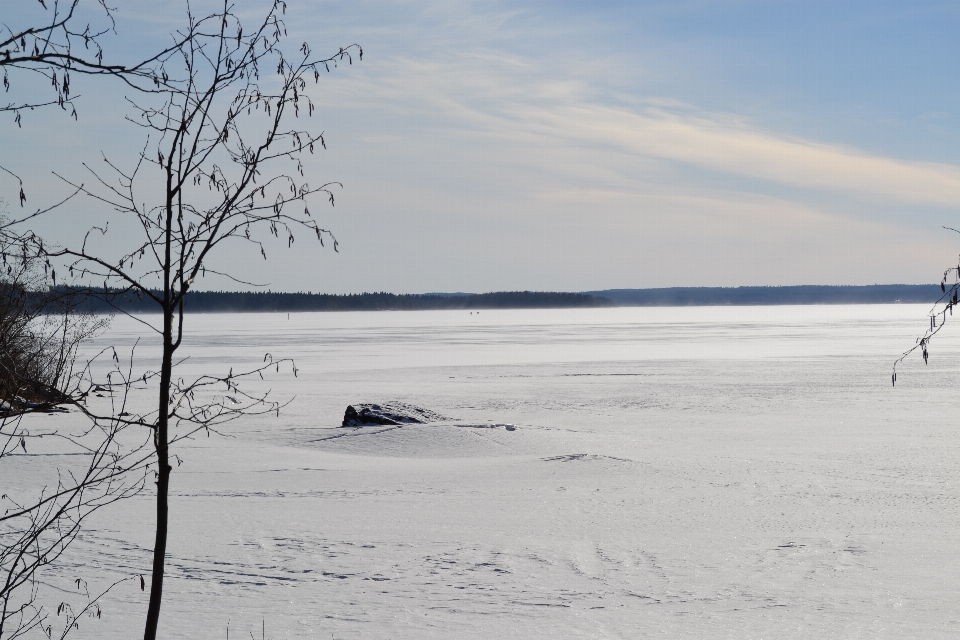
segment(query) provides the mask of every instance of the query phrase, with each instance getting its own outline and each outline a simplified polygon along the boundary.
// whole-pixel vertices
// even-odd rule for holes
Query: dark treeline
[[[804,286],[716,288],[706,287],[699,288],[689,287],[651,289],[620,289],[586,292],[592,295],[599,296],[612,300],[616,306],[717,306],[847,304],[933,303],[941,294],[939,285],[880,285],[858,286],[826,286],[808,285]]]
[[[524,292],[501,292],[451,296],[430,294],[426,295],[379,293],[370,293],[339,295],[307,293],[192,291],[185,297],[184,309],[188,312],[297,312],[338,311],[472,309],[567,308],[606,307],[615,306],[609,299],[580,293]],[[89,301],[90,306],[93,311],[107,312],[116,308],[133,313],[149,313],[158,311],[156,304],[146,298],[140,299],[131,294],[109,295],[109,303],[99,297]]]
[[[528,308],[569,308],[649,306],[719,306],[853,304],[932,303],[941,295],[939,285],[811,286],[776,287],[619,289],[578,293],[539,292],[499,292],[479,294],[393,294],[384,292],[340,295],[311,293],[190,291],[185,300],[185,310],[192,312],[299,312],[326,311],[523,309]],[[110,303],[104,302],[102,290],[87,301],[88,309],[97,312],[107,312],[118,309],[133,313],[152,313],[157,311],[156,305],[148,299],[111,291],[109,297]]]

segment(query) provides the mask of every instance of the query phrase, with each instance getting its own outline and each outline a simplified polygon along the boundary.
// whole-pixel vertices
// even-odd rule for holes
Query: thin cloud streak
[[[390,69],[364,81],[348,78],[336,90],[323,94],[323,103],[332,108],[363,108],[371,104],[365,96],[378,95],[394,110],[422,116],[433,127],[443,127],[451,131],[478,132],[517,147],[555,143],[573,149],[604,148],[618,153],[679,163],[721,174],[766,181],[793,188],[841,193],[862,201],[951,208],[960,206],[960,167],[948,164],[910,161],[876,155],[852,147],[784,136],[757,128],[730,114],[707,113],[667,100],[650,100],[630,108],[610,106],[597,101],[583,82],[537,80],[537,69],[529,62],[507,56],[468,56],[441,64],[408,59],[386,66]]]

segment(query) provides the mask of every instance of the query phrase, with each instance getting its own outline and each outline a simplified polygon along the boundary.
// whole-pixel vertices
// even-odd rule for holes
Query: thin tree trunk
[[[172,313],[165,310],[164,316],[163,355],[161,367],[158,422],[156,437],[156,445],[158,469],[157,494],[157,516],[150,598],[144,635],[144,640],[156,640],[161,605],[168,527],[168,492],[171,469],[168,451],[168,418],[169,388],[172,375]]]
[[[143,640],[156,640],[162,597],[165,557],[168,528],[168,492],[171,469],[169,464],[168,437],[169,398],[174,347],[173,340],[173,316],[175,308],[172,303],[171,276],[171,259],[173,214],[172,185],[172,175],[168,163],[167,170],[167,191],[163,275],[164,279],[163,322],[163,350],[161,368],[156,439],[155,443],[157,455],[157,516],[150,598]]]

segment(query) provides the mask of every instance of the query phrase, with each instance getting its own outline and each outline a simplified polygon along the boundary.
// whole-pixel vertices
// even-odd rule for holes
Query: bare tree
[[[325,147],[323,134],[291,123],[316,111],[307,87],[339,64],[352,64],[354,55],[362,59],[362,48],[355,44],[338,49],[332,56],[316,57],[306,42],[293,54],[280,48],[287,31],[282,18],[287,4],[278,0],[252,29],[246,26],[226,1],[221,10],[200,18],[188,13],[188,27],[176,35],[177,50],[163,62],[164,84],[151,95],[140,95],[130,101],[135,113],[128,119],[145,130],[148,141],[136,161],[129,165],[107,161],[108,173],[94,172],[94,188],[68,179],[71,186],[137,227],[143,235],[136,242],[107,242],[108,227],[94,228],[76,245],[52,247],[35,237],[29,239],[39,253],[82,282],[103,282],[84,291],[112,302],[117,295],[133,295],[153,301],[161,315],[160,326],[150,327],[162,340],[160,368],[113,382],[128,392],[135,385],[157,385],[153,409],[123,418],[123,425],[146,428],[151,432],[157,488],[156,525],[150,596],[144,638],[155,639],[162,599],[169,516],[168,496],[174,444],[244,415],[279,412],[282,405],[270,398],[269,392],[245,393],[237,382],[288,366],[296,376],[294,363],[266,355],[262,364],[242,373],[228,372],[186,380],[174,376],[175,358],[184,336],[184,303],[194,282],[209,272],[231,277],[212,268],[211,259],[222,245],[238,242],[249,244],[266,260],[266,233],[291,246],[299,229],[337,249],[337,239],[311,216],[308,205],[319,197],[333,205],[335,181],[311,186],[304,175],[303,155]],[[94,421],[109,422],[117,417],[87,409]]]
[[[958,266],[944,270],[940,285],[941,295],[933,304],[928,313],[929,325],[922,336],[917,338],[914,346],[904,352],[894,363],[891,379],[894,387],[897,381],[897,367],[912,353],[919,351],[926,365],[929,360],[929,348],[932,338],[937,335],[946,324],[948,316],[952,316],[954,307],[960,306],[960,257],[958,257]],[[955,229],[943,227],[948,230],[960,233]]]
[[[39,592],[47,571],[66,551],[79,534],[84,520],[102,507],[139,492],[151,457],[145,441],[130,447],[119,438],[126,425],[116,420],[95,420],[78,429],[61,428],[47,420],[24,420],[30,413],[63,411],[62,405],[82,405],[91,387],[85,371],[73,372],[78,346],[104,327],[105,321],[77,307],[81,302],[71,290],[46,288],[45,282],[51,275],[50,266],[29,242],[11,242],[9,237],[0,236],[3,269],[0,273],[0,467],[8,473],[22,467],[18,462],[45,439],[45,451],[67,454],[74,463],[56,469],[53,479],[31,474],[33,482],[21,475],[20,481],[3,487],[0,518],[0,639],[16,638],[38,627],[53,637],[52,607],[45,607]],[[80,615],[99,613],[99,595],[91,595],[84,580],[78,579],[76,597],[62,597],[56,611],[63,625],[57,632],[61,638],[77,627]]]
[[[17,232],[19,225],[60,205],[64,201],[17,219],[0,218],[0,469],[19,468],[15,459],[45,440],[82,463],[57,470],[56,476],[20,492],[7,485],[0,501],[5,510],[0,518],[0,639],[17,637],[39,626],[52,638],[51,609],[38,600],[38,586],[49,577],[49,570],[80,533],[83,520],[103,506],[141,490],[143,481],[125,473],[144,469],[144,455],[137,456],[138,448],[122,449],[118,441],[122,423],[95,422],[75,431],[54,428],[48,419],[41,422],[27,415],[83,401],[82,379],[72,371],[79,345],[102,328],[104,321],[80,310],[77,292],[56,287],[56,274],[38,249],[35,234]],[[15,97],[0,104],[0,112],[11,112],[18,128],[24,112],[56,105],[77,119],[71,74],[112,76],[147,91],[163,83],[156,70],[171,48],[134,64],[105,62],[102,39],[115,28],[112,9],[102,0],[20,0],[16,9],[4,13],[0,27],[0,56],[4,93]],[[65,597],[56,608],[63,624],[61,637],[77,626],[77,616],[99,610],[99,595],[90,595],[82,578],[77,580],[78,598]],[[27,201],[22,178],[2,164],[0,173],[12,176],[18,183],[20,207]]]
[[[24,455],[44,438],[83,463],[56,469],[56,476],[29,488],[39,493],[7,490],[0,498],[6,510],[0,518],[0,639],[17,637],[39,626],[51,637],[50,609],[38,600],[38,588],[51,565],[62,556],[81,531],[82,521],[104,506],[138,493],[153,455],[148,439],[124,432],[138,423],[125,418],[130,384],[114,387],[112,380],[130,380],[119,371],[119,360],[102,387],[93,382],[92,362],[81,372],[72,371],[79,345],[103,327],[103,321],[81,311],[82,291],[57,287],[56,273],[37,234],[17,231],[33,219],[63,205],[80,192],[76,190],[64,200],[16,219],[0,219],[0,407],[0,469],[10,470],[17,456]],[[116,77],[142,94],[161,90],[168,85],[163,63],[185,43],[174,38],[170,46],[136,63],[105,62],[103,39],[115,30],[114,11],[104,0],[21,0],[16,10],[6,13],[0,26],[0,59],[5,94],[14,89],[16,98],[0,105],[0,111],[11,112],[19,128],[24,111],[57,106],[77,118],[72,74]],[[98,613],[100,595],[91,595],[83,578],[77,579],[78,598],[65,598],[56,609],[63,622],[61,637],[76,628],[80,615]],[[54,411],[64,404],[79,408],[90,420],[84,428],[62,429],[24,416],[41,411]],[[92,390],[110,394],[109,407],[89,407],[86,402]],[[22,178],[1,164],[0,171],[18,180],[20,207],[27,201]]]

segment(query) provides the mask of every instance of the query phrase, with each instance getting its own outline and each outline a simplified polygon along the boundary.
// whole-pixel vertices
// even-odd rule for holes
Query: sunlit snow
[[[925,329],[925,307],[864,306],[401,312],[188,316],[181,375],[242,369],[262,362],[265,353],[296,359],[299,375],[280,373],[250,384],[292,401],[278,416],[251,418],[227,426],[228,437],[199,438],[176,449],[183,462],[173,473],[168,573],[160,637],[202,639],[256,635],[271,638],[854,638],[955,637],[960,630],[960,439],[955,418],[960,386],[960,327],[932,346],[930,365],[911,357],[891,389],[891,363]],[[99,514],[60,572],[65,589],[80,574],[94,586],[149,570],[154,505],[147,494]],[[77,638],[131,638],[141,633],[147,595],[132,581],[105,598],[101,620],[82,620]],[[450,419],[391,428],[340,428],[345,408],[352,403],[408,403]],[[115,343],[126,356],[141,327],[120,317],[96,347]],[[22,457],[17,468],[24,478],[47,462]],[[138,346],[138,361],[148,365],[155,340]]]

